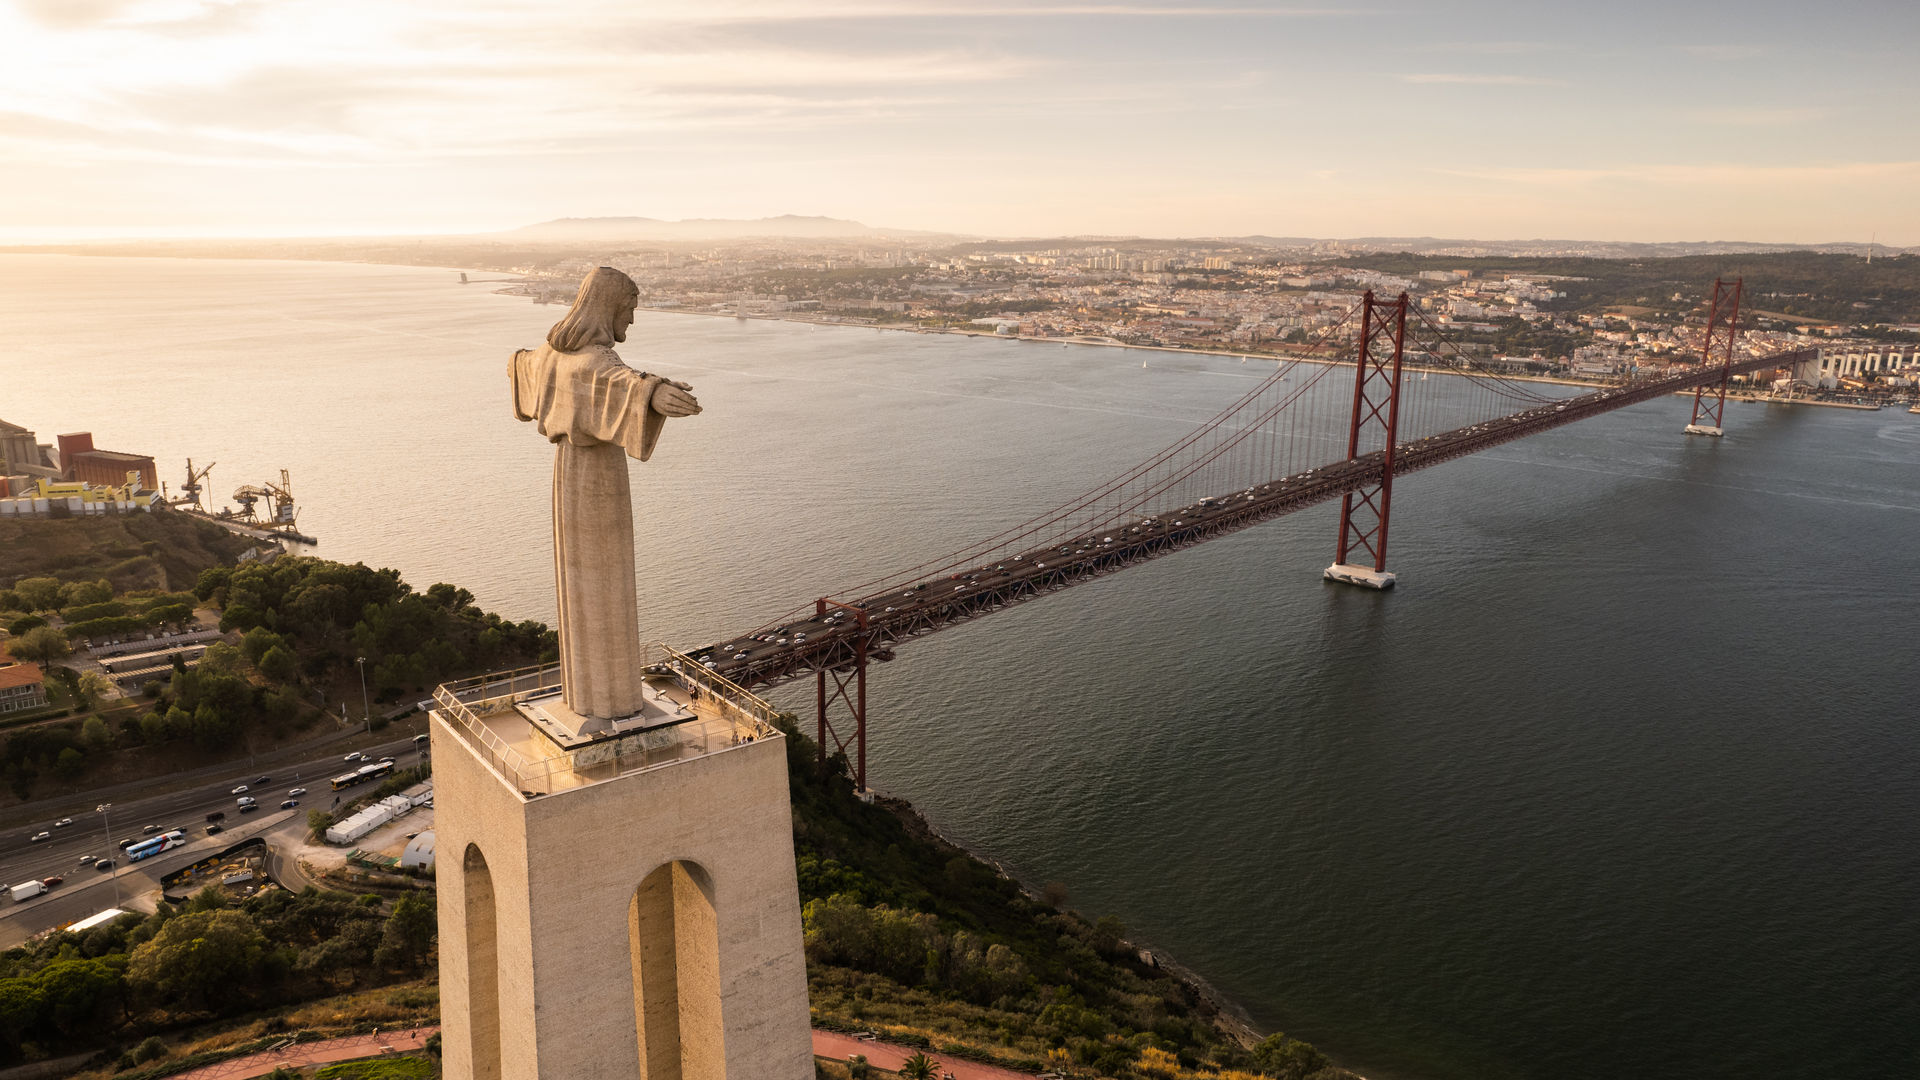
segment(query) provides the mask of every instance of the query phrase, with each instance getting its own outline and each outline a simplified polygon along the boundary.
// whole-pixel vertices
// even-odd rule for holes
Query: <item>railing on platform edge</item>
[[[576,750],[532,760],[505,742],[480,720],[480,715],[502,712],[535,695],[548,693],[560,685],[558,664],[528,666],[445,683],[435,688],[433,699],[443,715],[461,726],[500,776],[523,795],[552,793],[555,767],[562,764],[567,772],[572,772]],[[776,734],[778,711],[763,699],[663,642],[645,646],[640,662],[646,670],[670,672],[684,684],[697,688],[747,723],[756,739]],[[509,688],[507,694],[487,695],[485,690],[500,683]],[[538,680],[532,686],[519,690],[511,689],[527,677]],[[470,703],[461,699],[477,688],[482,694]]]

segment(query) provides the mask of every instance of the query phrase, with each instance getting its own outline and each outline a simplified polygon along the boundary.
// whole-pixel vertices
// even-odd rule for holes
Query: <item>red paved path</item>
[[[396,1052],[422,1049],[428,1037],[440,1030],[435,1027],[402,1028],[376,1035],[353,1036],[330,1040],[294,1044],[276,1052],[270,1051],[217,1063],[172,1076],[167,1080],[242,1080],[263,1075],[282,1065],[292,1068],[317,1066],[342,1061],[377,1056],[390,1049]]]
[[[376,1056],[389,1050],[397,1052],[421,1049],[429,1037],[441,1029],[437,1026],[399,1029],[376,1036],[366,1035],[291,1045],[278,1052],[264,1052],[198,1068],[172,1076],[168,1080],[250,1080],[283,1065],[295,1069]],[[811,1034],[814,1054],[844,1062],[850,1054],[863,1054],[874,1067],[894,1072],[917,1050],[892,1044],[862,1041],[838,1033],[816,1030]],[[950,1074],[957,1080],[1031,1080],[1030,1074],[929,1053],[940,1063],[942,1074]]]
[[[862,1041],[839,1033],[815,1030],[813,1034],[813,1050],[816,1055],[844,1062],[850,1054],[864,1054],[871,1065],[890,1071],[896,1071],[917,1049],[884,1043]],[[941,1074],[950,1074],[957,1080],[1032,1080],[1032,1074],[951,1058],[929,1051],[928,1055],[939,1062]]]

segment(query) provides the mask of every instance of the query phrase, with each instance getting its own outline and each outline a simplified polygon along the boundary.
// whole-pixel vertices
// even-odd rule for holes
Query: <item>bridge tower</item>
[[[1396,446],[1408,296],[1404,291],[1393,303],[1379,304],[1370,289],[1363,297],[1347,458],[1348,462],[1378,451],[1383,455],[1379,479],[1343,495],[1336,562],[1325,570],[1326,579],[1382,590],[1394,587],[1396,576],[1386,571],[1388,525]]]
[[[1717,278],[1709,308],[1706,334],[1702,355],[1703,368],[1718,362],[1722,365],[1722,373],[1709,398],[1707,385],[1697,386],[1692,418],[1684,430],[1688,435],[1723,436],[1722,419],[1735,339],[1737,335],[1737,320],[1743,288],[1743,277],[1729,285]]]
[[[867,673],[870,644],[868,613],[865,608],[820,598],[816,607],[816,617],[825,618],[829,608],[836,608],[852,617],[859,632],[854,642],[854,658],[851,665],[833,670],[823,666],[816,669],[817,740],[820,766],[826,768],[830,741],[836,752],[847,755],[856,793],[864,800],[871,801],[872,795],[867,786],[866,754],[867,738]],[[830,707],[837,703],[847,709],[854,729],[850,737],[835,729],[830,721]]]

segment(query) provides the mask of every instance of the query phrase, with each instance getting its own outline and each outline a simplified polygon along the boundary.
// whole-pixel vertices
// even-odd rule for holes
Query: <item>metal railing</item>
[[[616,741],[540,757],[529,757],[503,739],[482,718],[512,711],[522,701],[549,694],[561,686],[559,665],[537,665],[446,683],[436,688],[432,697],[439,711],[509,785],[527,798],[667,764],[778,733],[773,720],[779,713],[764,700],[677,650],[659,642],[646,646],[640,661],[649,673],[670,675],[700,698],[711,700],[720,713],[720,727],[710,720],[635,733]],[[714,745],[725,735],[724,745]]]

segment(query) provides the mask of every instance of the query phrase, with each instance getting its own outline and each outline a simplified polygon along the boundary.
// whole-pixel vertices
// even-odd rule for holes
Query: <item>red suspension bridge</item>
[[[1403,294],[1384,304],[1368,291],[1359,307],[1320,336],[1324,343],[1351,323],[1357,348],[1351,361],[1289,360],[1222,412],[1134,469],[1030,520],[919,566],[852,586],[692,655],[743,688],[765,687],[814,676],[820,754],[844,753],[857,788],[866,791],[867,677],[869,663],[891,660],[900,644],[1323,502],[1342,501],[1336,556],[1327,578],[1377,588],[1393,586],[1386,568],[1391,501],[1395,477],[1620,408],[1691,389],[1696,393],[1689,434],[1720,435],[1727,382],[1734,375],[1791,366],[1809,359],[1811,352],[1735,356],[1741,283],[1715,282],[1699,365],[1641,375],[1576,396],[1563,396],[1565,388],[1507,377],[1470,361]]]

